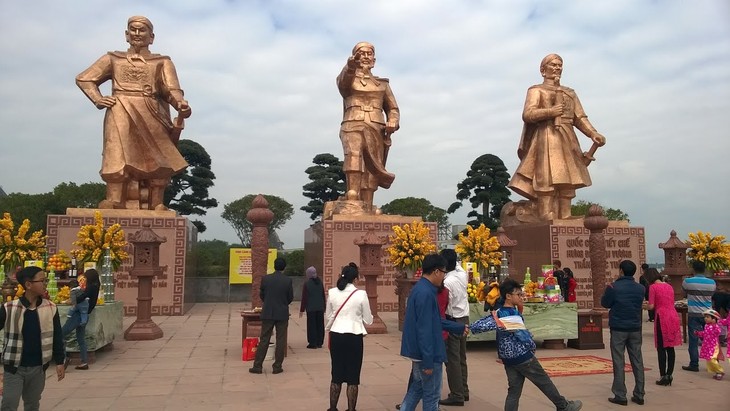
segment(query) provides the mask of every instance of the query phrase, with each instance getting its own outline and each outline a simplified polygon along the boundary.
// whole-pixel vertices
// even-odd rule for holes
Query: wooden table
[[[242,323],[242,343],[248,336],[248,327],[258,327],[260,331],[261,324],[260,312],[248,311],[241,311]],[[288,353],[288,342],[285,341],[286,346],[285,351],[285,357]]]

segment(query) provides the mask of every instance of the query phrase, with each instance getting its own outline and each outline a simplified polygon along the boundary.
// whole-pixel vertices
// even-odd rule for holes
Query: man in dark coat
[[[260,296],[263,302],[261,317],[262,322],[259,342],[253,366],[249,369],[249,373],[261,374],[263,362],[268,349],[273,329],[276,328],[276,346],[272,369],[273,375],[283,372],[282,365],[286,350],[287,333],[289,314],[289,305],[293,300],[293,291],[292,280],[282,273],[286,266],[285,258],[278,257],[274,263],[275,272],[266,276],[262,280],[260,288]]]

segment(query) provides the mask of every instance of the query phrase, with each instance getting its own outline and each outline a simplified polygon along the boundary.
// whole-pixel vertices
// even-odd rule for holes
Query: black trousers
[[[309,346],[319,347],[323,347],[325,333],[324,326],[324,311],[307,311],[307,341]]]

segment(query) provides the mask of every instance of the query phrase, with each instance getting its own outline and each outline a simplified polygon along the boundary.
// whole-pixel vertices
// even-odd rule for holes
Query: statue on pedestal
[[[522,116],[524,123],[522,135],[518,150],[518,155],[521,161],[507,187],[530,200],[506,205],[503,209],[503,225],[505,220],[517,223],[521,222],[550,221],[554,219],[567,219],[571,217],[571,201],[575,196],[575,189],[591,186],[591,179],[587,168],[593,159],[597,148],[605,144],[606,140],[590,123],[574,90],[560,84],[563,66],[563,59],[558,54],[550,54],[541,61],[540,70],[544,83],[532,86],[528,90]],[[574,127],[592,140],[594,144],[588,152],[582,152]]]
[[[128,21],[125,36],[130,46],[127,51],[108,52],[76,77],[76,83],[98,109],[106,109],[104,121],[104,135],[101,176],[107,185],[106,198],[99,204],[99,208],[167,210],[163,202],[164,193],[172,176],[184,170],[188,165],[176,147],[186,118],[190,116],[191,110],[183,95],[173,63],[168,56],[150,53],[149,47],[154,41],[153,25],[145,16],[132,16]],[[112,80],[111,96],[103,96],[98,86]],[[170,105],[178,112],[178,118],[171,122]]]
[[[374,76],[371,71],[375,64],[375,48],[371,43],[361,42],[355,45],[346,64],[337,78],[337,86],[343,98],[343,120],[341,124],[340,135],[344,152],[344,162],[343,167],[346,177],[346,190],[345,200],[350,202],[361,201],[361,209],[347,212],[351,214],[369,214],[377,211],[373,206],[373,196],[378,187],[389,188],[396,176],[385,169],[392,134],[399,129],[399,108],[390,87],[388,79]]]

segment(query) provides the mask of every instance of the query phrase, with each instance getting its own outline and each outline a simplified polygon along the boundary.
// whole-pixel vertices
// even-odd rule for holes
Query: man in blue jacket
[[[635,381],[635,386],[631,401],[640,405],[644,405],[644,369],[641,349],[642,341],[642,307],[644,299],[645,287],[635,281],[636,266],[632,261],[622,260],[619,265],[620,277],[614,282],[608,285],[601,299],[601,305],[609,310],[610,346],[613,365],[613,380],[612,391],[615,396],[607,400],[613,404],[627,405],[627,391],[625,383],[625,368],[624,351],[628,353]]]
[[[412,359],[411,383],[400,407],[401,411],[414,411],[417,404],[423,399],[423,411],[437,411],[441,393],[442,375],[442,365],[446,358],[446,352],[442,333],[444,329],[455,334],[466,334],[468,328],[463,324],[441,318],[437,303],[437,290],[442,285],[446,272],[446,260],[438,254],[430,254],[425,257],[422,266],[423,273],[421,279],[413,287],[407,301],[405,317],[403,328],[401,348],[401,355]]]

